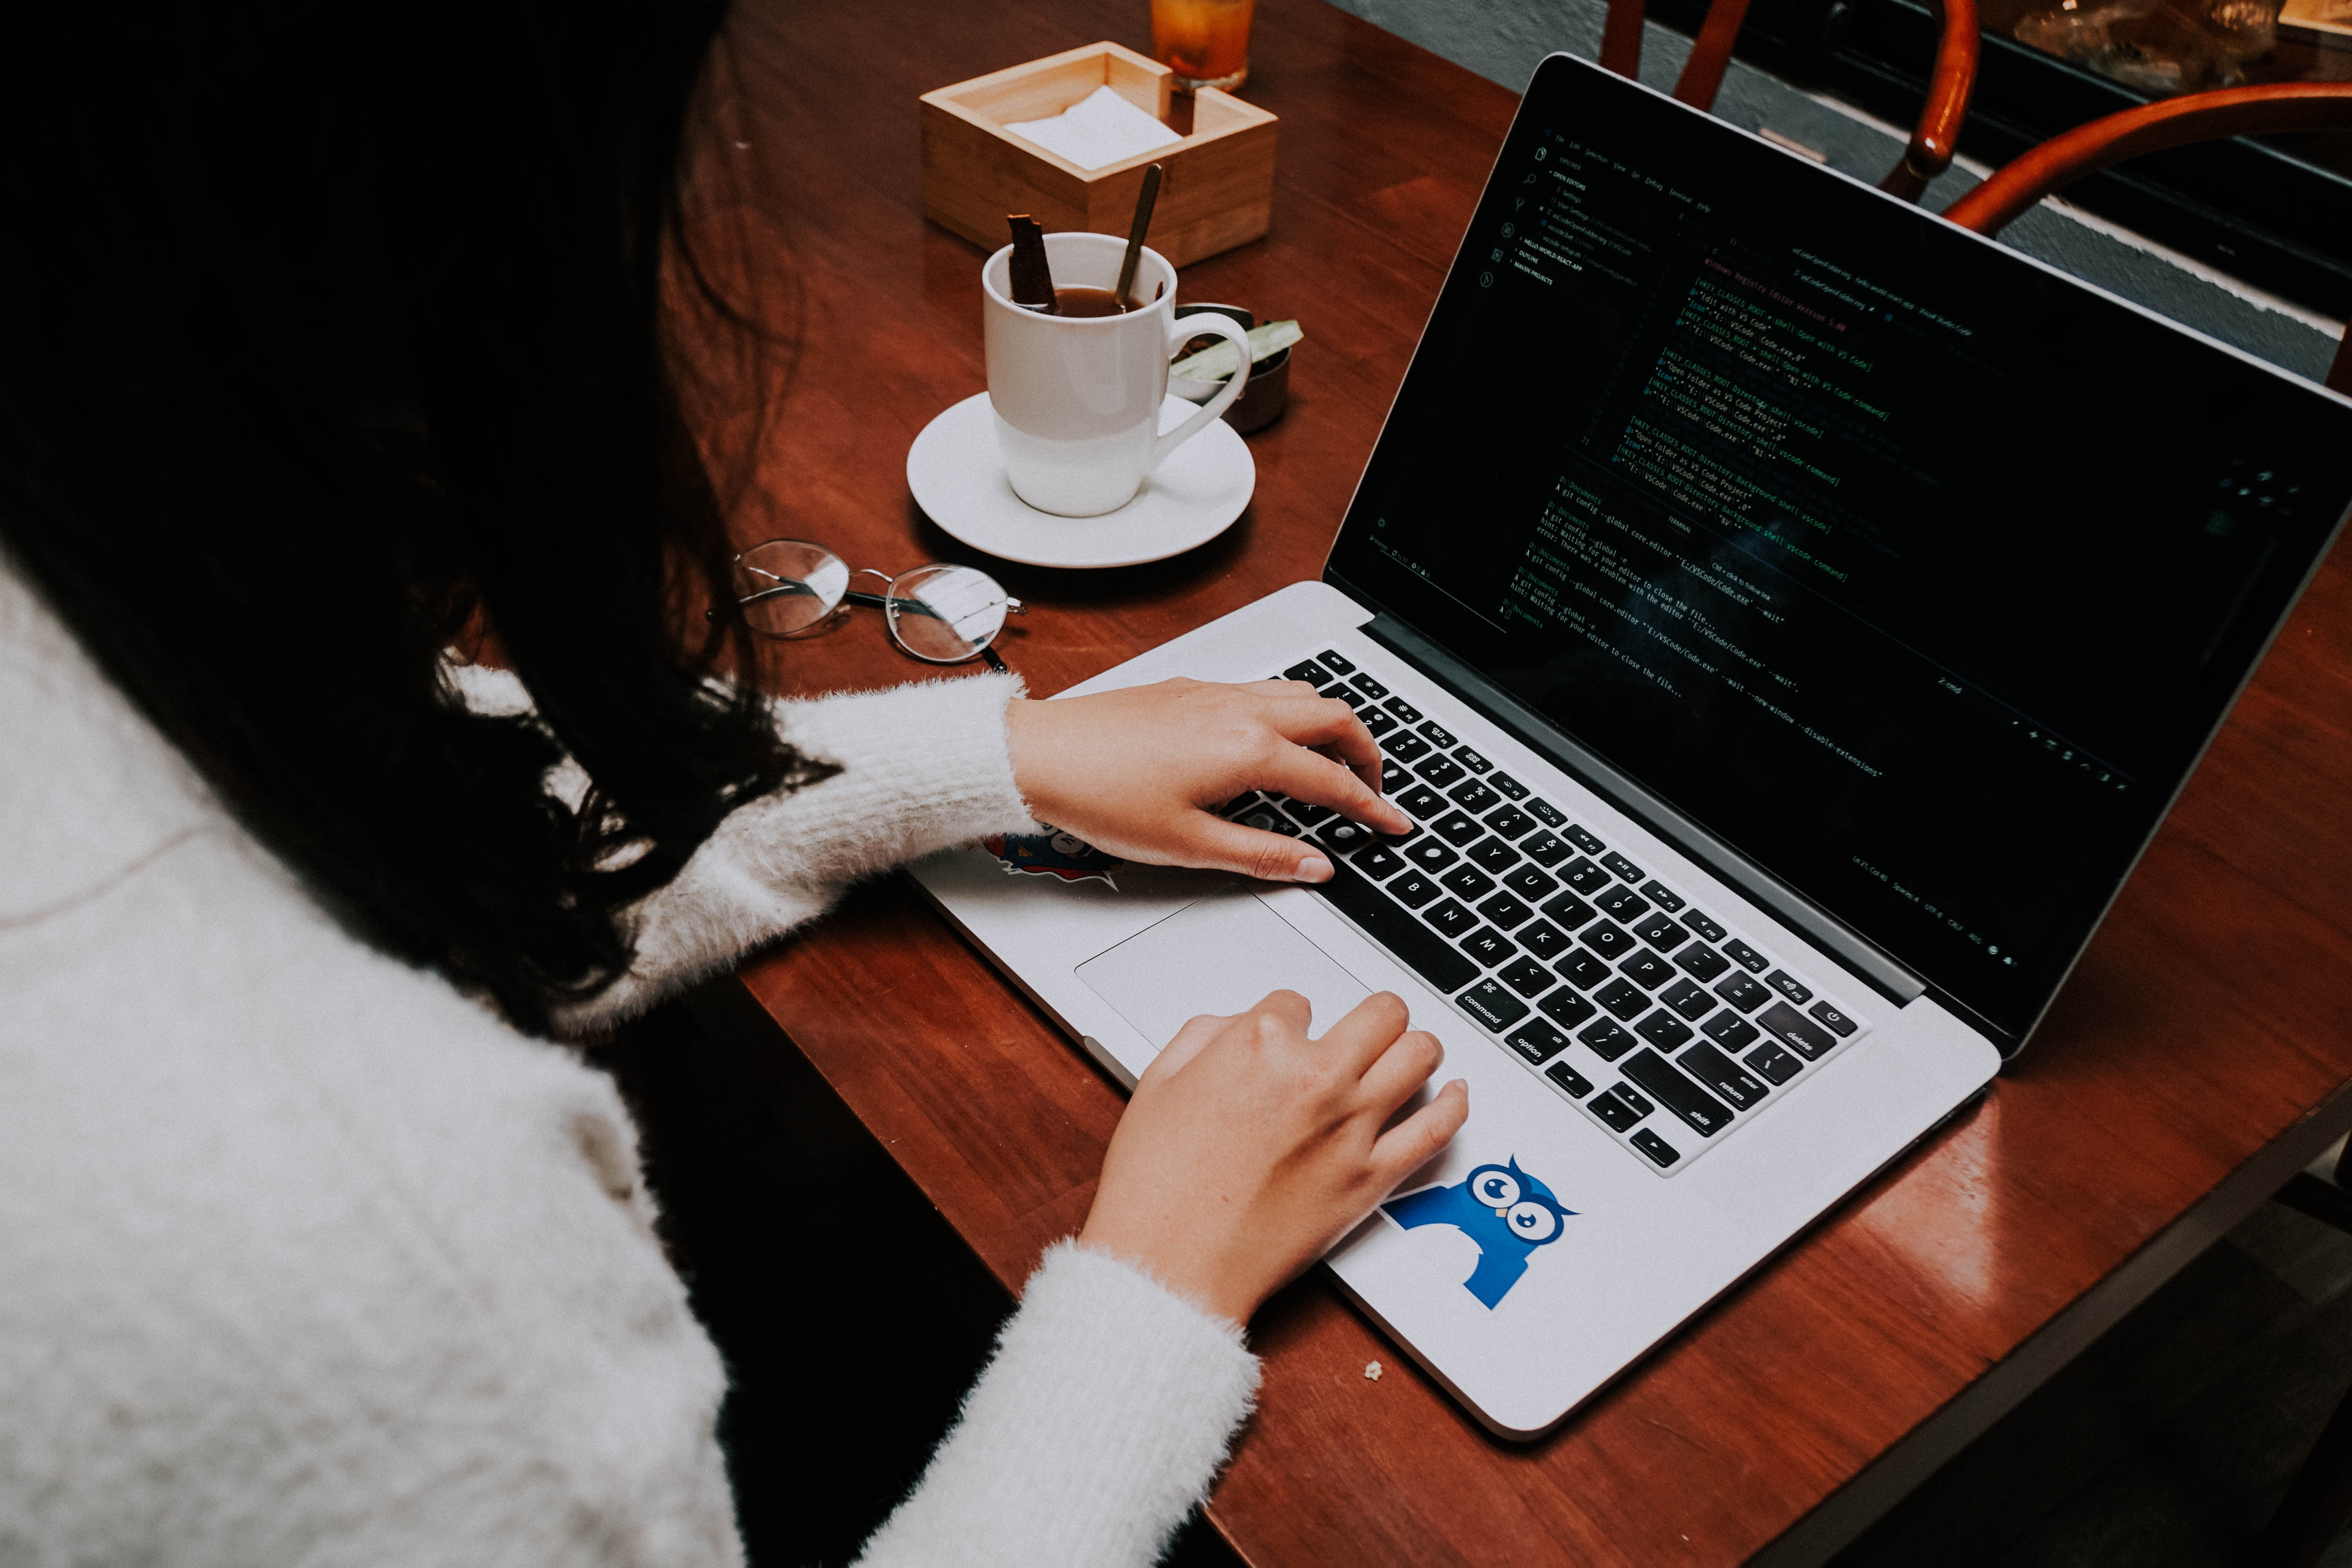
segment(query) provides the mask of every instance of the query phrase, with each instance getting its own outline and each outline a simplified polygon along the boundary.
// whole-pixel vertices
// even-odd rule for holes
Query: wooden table
[[[1212,1519],[1253,1563],[1811,1562],[1834,1550],[2352,1124],[2352,578],[2340,550],[2320,575],[2025,1058],[1974,1114],[1877,1183],[1541,1444],[1517,1447],[1491,1438],[1317,1279],[1286,1291],[1252,1328],[1266,1363],[1262,1405],[1213,1501]],[[1188,268],[1182,293],[1304,321],[1287,416],[1252,440],[1260,476],[1254,507],[1223,540],[1166,564],[1089,574],[993,567],[1036,610],[1003,647],[1037,692],[1051,692],[1290,581],[1316,575],[1514,107],[1512,94],[1316,0],[1260,0],[1249,98],[1282,117],[1275,222],[1269,239]],[[935,413],[983,386],[976,249],[919,219],[916,99],[924,90],[1103,37],[1146,47],[1142,0],[1108,14],[1074,0],[951,5],[919,0],[818,6],[747,0],[734,44],[741,159],[798,292],[799,363],[762,454],[769,501],[745,510],[743,541],[786,532],[832,542],[856,566],[971,558],[919,515],[903,482],[906,448]],[[745,968],[741,982],[1008,1289],[1084,1216],[1120,1093],[898,880]],[[784,650],[786,679],[801,689],[886,684],[920,672],[889,650],[879,626],[857,620]]]

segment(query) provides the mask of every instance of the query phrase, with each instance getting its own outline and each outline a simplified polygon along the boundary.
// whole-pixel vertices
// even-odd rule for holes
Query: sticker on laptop
[[[1576,1214],[1561,1205],[1549,1188],[1517,1166],[1515,1155],[1507,1164],[1485,1164],[1475,1169],[1458,1184],[1424,1188],[1381,1205],[1381,1211],[1403,1229],[1436,1224],[1453,1226],[1480,1247],[1480,1260],[1463,1286],[1487,1309],[1494,1310],[1528,1269],[1529,1258],[1538,1248],[1557,1240],[1564,1230],[1564,1219]]]
[[[983,848],[997,858],[1008,874],[1049,876],[1071,883],[1098,879],[1116,889],[1113,875],[1125,862],[1046,824],[1039,824],[1040,832],[1024,835],[989,835],[981,840]]]

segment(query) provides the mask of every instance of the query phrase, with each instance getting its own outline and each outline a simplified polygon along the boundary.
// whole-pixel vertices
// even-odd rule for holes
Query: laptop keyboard
[[[1409,835],[1385,836],[1287,796],[1254,793],[1228,805],[1223,814],[1248,826],[1311,840],[1330,854],[1335,878],[1312,889],[1460,1009],[1649,1167],[1671,1174],[1806,1081],[1810,1070],[1868,1027],[1829,996],[1801,963],[1780,961],[1693,905],[1691,899],[1507,773],[1349,658],[1328,649],[1280,672],[1353,706],[1384,752],[1382,791],[1417,824]]]

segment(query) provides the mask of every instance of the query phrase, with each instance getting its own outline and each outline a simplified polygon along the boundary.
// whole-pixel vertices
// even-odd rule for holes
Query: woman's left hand
[[[1227,686],[1179,679],[1153,685],[1050,701],[1019,700],[1010,703],[1007,719],[1015,783],[1039,818],[1108,854],[1137,861],[1223,869],[1267,880],[1319,882],[1333,874],[1325,852],[1307,843],[1222,820],[1215,808],[1255,788],[1325,806],[1382,832],[1408,832],[1412,821],[1379,795],[1381,752],[1348,704],[1318,697],[1305,683],[1277,679]]]

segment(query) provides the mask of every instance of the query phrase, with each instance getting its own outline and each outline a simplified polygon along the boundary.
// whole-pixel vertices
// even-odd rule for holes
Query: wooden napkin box
[[[1173,72],[1149,58],[1106,40],[923,94],[921,104],[924,216],[992,252],[1009,242],[1006,215],[1026,212],[1048,232],[1080,230],[1124,236],[1130,225],[1145,167],[1157,161],[1165,170],[1147,243],[1178,267],[1263,237],[1270,227],[1276,117],[1215,89],[1195,94],[1192,132],[1179,143],[1089,172],[1003,129],[1005,124],[1054,116],[1105,85],[1166,123],[1171,114]]]

